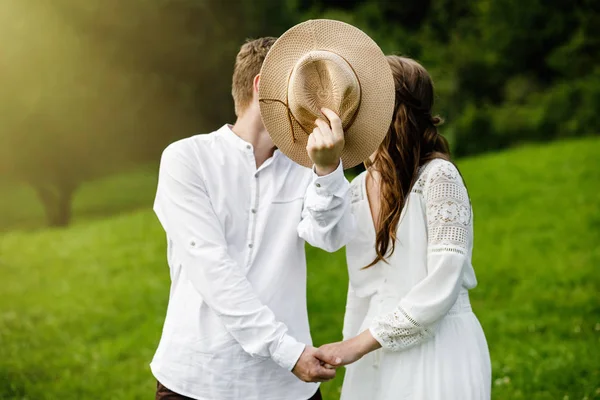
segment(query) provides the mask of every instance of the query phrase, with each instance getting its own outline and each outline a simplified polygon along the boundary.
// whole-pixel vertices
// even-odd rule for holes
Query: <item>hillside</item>
[[[494,399],[564,399],[600,398],[600,314],[598,265],[600,261],[600,138],[591,138],[536,147],[525,147],[507,152],[461,160],[459,166],[467,182],[474,208],[475,232],[474,263],[480,284],[472,293],[473,306],[486,332],[493,359]],[[105,219],[78,218],[70,229],[11,232],[0,235],[0,279],[3,283],[0,317],[0,399],[140,399],[153,397],[154,382],[147,366],[159,338],[168,295],[168,274],[165,258],[164,234],[148,207]],[[309,252],[309,306],[315,344],[339,340],[347,284],[343,251],[332,256],[311,248]],[[98,210],[98,214],[129,210],[142,204],[136,196],[151,199],[153,176],[144,171],[145,185],[134,175],[86,187],[76,205],[76,210]],[[325,399],[337,399],[341,375],[333,382],[322,385]],[[111,201],[107,208],[102,200]]]

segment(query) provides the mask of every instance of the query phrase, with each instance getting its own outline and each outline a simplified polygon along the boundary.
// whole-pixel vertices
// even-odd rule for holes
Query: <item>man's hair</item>
[[[234,69],[232,85],[232,94],[234,101],[236,116],[239,116],[245,111],[252,101],[253,91],[253,81],[255,76],[259,74],[264,60],[270,48],[277,39],[274,37],[265,37],[257,39],[247,40],[242,46],[236,58]]]

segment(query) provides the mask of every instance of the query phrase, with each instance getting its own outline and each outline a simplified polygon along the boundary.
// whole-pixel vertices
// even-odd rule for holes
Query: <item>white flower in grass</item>
[[[497,378],[494,382],[496,386],[508,385],[510,382],[511,381],[509,376],[505,376],[502,378]]]

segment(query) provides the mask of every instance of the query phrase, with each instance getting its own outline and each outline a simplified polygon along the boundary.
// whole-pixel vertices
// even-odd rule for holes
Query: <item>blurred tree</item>
[[[230,3],[217,0],[118,0],[80,2],[76,0],[30,1],[7,0],[8,12],[0,14],[0,33],[12,41],[5,42],[2,63],[0,102],[0,173],[28,183],[34,188],[45,207],[49,225],[63,226],[69,223],[72,197],[82,182],[149,160],[155,160],[167,143],[198,131],[209,131],[233,118],[230,84],[235,54],[246,37],[276,35],[294,23],[290,10],[293,3],[274,4],[267,0],[241,2],[234,7]]]

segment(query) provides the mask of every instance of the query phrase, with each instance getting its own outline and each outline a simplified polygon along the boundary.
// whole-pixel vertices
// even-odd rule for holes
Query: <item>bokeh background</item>
[[[473,306],[487,334],[493,361],[493,399],[600,399],[600,157],[600,2],[596,0],[285,0],[0,0],[0,361],[0,399],[153,399],[154,382],[148,367],[159,338],[168,297],[169,279],[163,231],[151,211],[160,153],[169,142],[198,133],[209,132],[234,119],[230,85],[235,55],[246,37],[277,36],[296,23],[312,18],[333,18],[350,22],[369,33],[385,51],[415,57],[431,72],[437,88],[436,111],[447,120],[441,131],[451,142],[455,158],[468,184],[475,214],[474,264],[481,284],[472,293]],[[309,308],[315,345],[340,340],[347,283],[343,251],[330,255],[309,247]],[[342,370],[337,379],[322,386],[325,399],[338,399]]]

